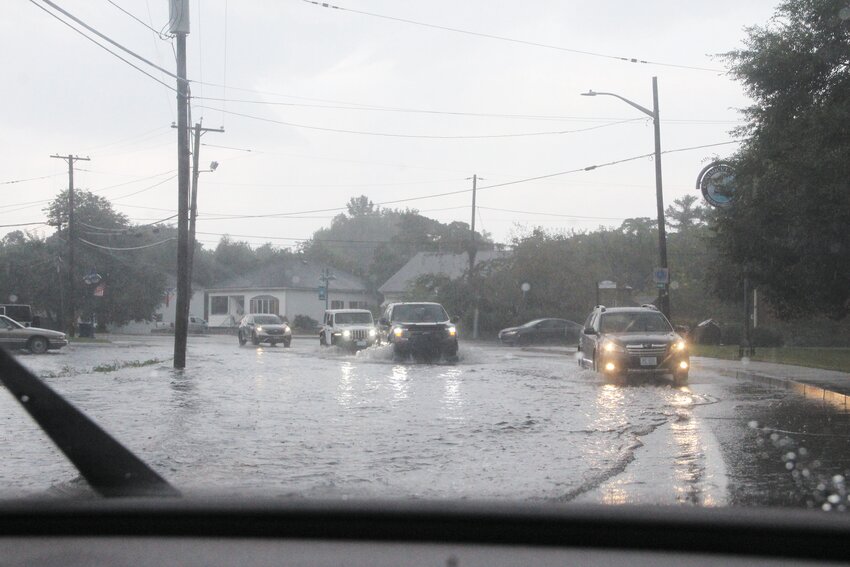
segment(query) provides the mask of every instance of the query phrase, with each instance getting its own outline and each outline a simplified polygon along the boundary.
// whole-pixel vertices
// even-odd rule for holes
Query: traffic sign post
[[[327,297],[327,290],[326,286],[322,285],[321,284],[318,288],[318,299],[321,301],[325,301]]]

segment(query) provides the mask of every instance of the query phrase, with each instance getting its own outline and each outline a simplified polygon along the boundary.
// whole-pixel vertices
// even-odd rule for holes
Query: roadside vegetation
[[[850,373],[850,348],[784,347],[774,348],[756,348],[754,354],[748,357],[754,361],[767,362],[846,372]],[[692,345],[691,350],[691,355],[732,360],[739,360],[739,347],[735,345]]]

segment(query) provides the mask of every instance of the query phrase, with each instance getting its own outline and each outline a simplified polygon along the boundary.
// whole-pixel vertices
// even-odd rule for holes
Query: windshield
[[[444,322],[450,319],[442,306],[430,304],[409,304],[407,305],[399,305],[393,308],[392,315],[392,322],[407,322],[412,323],[435,322]]]
[[[3,2],[0,42],[4,56],[0,184],[0,308],[29,328],[0,327],[0,347],[186,494],[243,495],[264,499],[504,501],[546,506],[643,504],[846,511],[850,501],[850,0],[532,2],[344,0],[331,2],[255,0],[51,1]],[[0,389],[0,499],[77,493],[77,471],[35,426],[20,397]]]
[[[334,317],[335,323],[338,325],[369,325],[373,324],[373,319],[371,313],[337,313]]]
[[[618,313],[605,313],[601,316],[600,325],[600,332],[605,333],[667,333],[672,332],[672,328],[665,318],[660,313],[632,312],[622,312]]]

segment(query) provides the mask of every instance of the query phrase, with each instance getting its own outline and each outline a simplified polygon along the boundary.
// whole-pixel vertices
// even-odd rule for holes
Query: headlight
[[[610,353],[614,352],[621,353],[625,353],[625,348],[621,345],[618,344],[611,341],[606,341],[603,347],[604,351]]]
[[[446,328],[449,336],[456,336],[457,331],[456,328],[457,327],[451,326]]]
[[[263,332],[264,328],[261,326],[257,326],[255,330],[257,331],[255,332]]]
[[[678,352],[684,351],[687,347],[687,345],[685,341],[681,340],[676,342],[672,344],[672,350]]]
[[[370,338],[374,338],[376,335],[377,334],[375,329],[370,329],[369,332],[369,336]]]
[[[404,329],[400,327],[396,327],[395,329],[394,327],[393,333],[395,337],[402,337],[404,333]]]
[[[286,334],[291,334],[291,330],[289,326],[288,325],[284,325],[283,328],[283,333]]]
[[[342,334],[343,338],[347,339],[350,338],[351,334],[350,330],[344,330]]]

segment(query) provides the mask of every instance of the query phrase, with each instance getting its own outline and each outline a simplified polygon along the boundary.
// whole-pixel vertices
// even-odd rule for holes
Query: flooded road
[[[185,493],[258,494],[271,497],[350,498],[495,499],[573,502],[733,505],[785,504],[818,507],[843,490],[848,436],[847,421],[790,394],[724,377],[694,365],[691,386],[676,388],[662,379],[624,386],[607,383],[593,372],[579,369],[570,355],[462,343],[458,364],[397,364],[386,348],[369,349],[356,355],[318,346],[318,340],[294,339],[292,348],[238,346],[234,337],[191,337],[187,371],[172,370],[170,337],[116,338],[112,344],[76,346],[43,356],[19,355],[19,359]],[[8,394],[0,395],[0,484],[3,497],[37,494],[76,478],[76,473]],[[828,436],[797,436],[773,430],[799,431],[805,421]],[[787,454],[795,451],[792,467]]]

